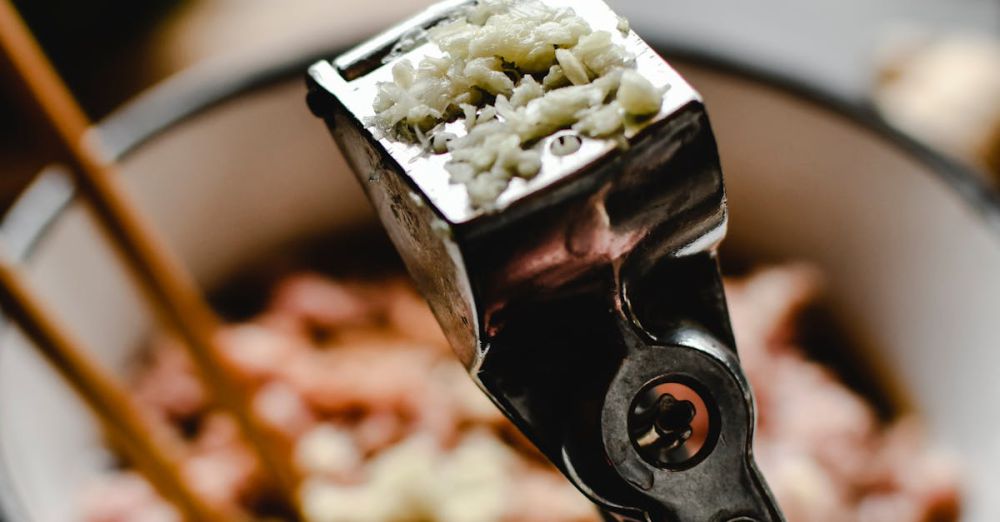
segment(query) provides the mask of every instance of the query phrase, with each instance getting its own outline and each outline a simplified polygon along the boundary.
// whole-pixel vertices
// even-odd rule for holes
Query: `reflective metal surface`
[[[660,115],[627,131],[627,149],[612,140],[582,138],[580,150],[566,157],[546,152],[541,173],[532,180],[512,183],[491,210],[471,207],[464,186],[451,183],[443,166],[450,155],[426,155],[419,146],[381,136],[369,126],[377,82],[391,81],[391,66],[384,59],[400,37],[444,19],[462,2],[443,3],[332,62],[319,62],[310,69],[309,107],[325,120],[358,176],[417,285],[429,301],[457,353],[481,387],[516,424],[586,495],[617,520],[679,521],[783,520],[752,459],[753,399],[738,362],[714,252],[726,229],[725,195],[715,142],[699,95],[634,33],[625,38],[616,31],[617,18],[601,0],[550,0],[550,4],[571,7],[598,29],[609,30],[637,56],[638,70],[655,84],[669,86]],[[414,59],[438,50],[425,43],[394,59]]]

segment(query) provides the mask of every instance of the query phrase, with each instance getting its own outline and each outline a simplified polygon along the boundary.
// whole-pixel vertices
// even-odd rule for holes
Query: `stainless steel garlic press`
[[[425,295],[455,351],[479,386],[551,461],[613,521],[778,521],[784,519],[753,459],[754,401],[738,359],[717,262],[717,247],[727,231],[726,198],[716,145],[704,106],[698,93],[637,35],[615,32],[618,18],[601,0],[544,0],[553,6],[570,7],[597,29],[612,31],[634,55],[639,73],[668,87],[661,113],[626,132],[625,140],[592,139],[565,129],[536,144],[543,152],[541,173],[529,180],[515,179],[490,208],[474,207],[462,185],[453,183],[443,167],[450,154],[429,154],[419,145],[385,136],[371,125],[378,82],[392,81],[391,68],[397,59],[419,60],[433,45],[420,40],[420,31],[450,18],[470,1],[444,1],[333,60],[317,62],[308,72],[308,105],[325,121],[359,179],[420,291]],[[565,155],[565,141],[579,142],[578,151]]]

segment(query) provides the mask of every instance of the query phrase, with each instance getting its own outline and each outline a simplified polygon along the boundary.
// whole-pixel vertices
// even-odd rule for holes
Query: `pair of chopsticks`
[[[294,507],[295,476],[287,459],[282,458],[257,426],[248,397],[227,374],[213,338],[220,322],[185,269],[174,259],[159,236],[131,202],[114,167],[83,139],[91,124],[49,61],[9,0],[0,0],[0,48],[29,92],[37,110],[60,138],[78,189],[156,309],[160,318],[178,333],[218,404],[232,413],[289,506]],[[195,495],[180,477],[174,450],[151,430],[124,387],[88,358],[86,350],[62,328],[27,286],[11,260],[0,257],[0,304],[37,346],[41,353],[85,400],[102,421],[114,441],[119,444],[156,487],[192,520],[213,520],[221,517]]]

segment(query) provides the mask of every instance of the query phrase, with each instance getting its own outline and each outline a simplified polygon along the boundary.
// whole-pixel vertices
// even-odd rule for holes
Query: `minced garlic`
[[[515,177],[531,178],[541,170],[540,140],[566,128],[594,138],[614,137],[622,132],[627,118],[651,116],[660,111],[664,92],[635,71],[634,57],[606,31],[596,31],[570,8],[556,9],[536,0],[481,0],[454,18],[427,31],[427,39],[441,49],[443,56],[425,57],[416,68],[410,61],[400,61],[392,68],[393,82],[381,83],[374,105],[377,125],[387,132],[419,142],[433,153],[452,153],[446,167],[454,182],[466,185],[473,207],[489,207]],[[464,118],[467,134],[460,137],[443,130],[444,123]],[[619,21],[618,30],[627,33],[627,22]]]
[[[312,522],[407,522],[418,521],[463,522],[501,522],[509,509],[509,489],[518,472],[516,454],[493,436],[484,433],[472,432],[463,437],[452,451],[443,451],[434,441],[418,436],[405,441],[379,454],[368,467],[368,474],[360,484],[347,484],[324,478],[311,478],[302,485],[299,495],[306,518]],[[582,497],[570,497],[570,502],[581,506],[583,512],[588,513],[589,506]]]
[[[625,70],[622,75],[617,95],[617,101],[627,113],[638,115],[649,115],[659,112],[662,102],[662,93],[647,79],[634,70]]]

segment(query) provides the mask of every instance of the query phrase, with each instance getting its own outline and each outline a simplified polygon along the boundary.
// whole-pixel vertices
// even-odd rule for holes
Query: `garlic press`
[[[423,31],[455,17],[470,1],[442,2],[331,61],[321,61],[309,68],[307,102],[314,114],[323,119],[357,176],[419,290],[429,302],[448,339],[473,379],[515,425],[612,521],[769,522],[784,519],[753,459],[754,400],[736,351],[717,260],[717,248],[727,232],[726,197],[716,144],[703,101],[695,90],[634,32],[621,31],[618,17],[600,0],[544,0],[547,5],[572,9],[596,29],[610,30],[634,57],[636,71],[665,90],[661,112],[630,127],[617,139],[593,138],[565,128],[531,145],[541,152],[541,170],[529,179],[513,179],[490,206],[475,206],[463,184],[454,182],[444,167],[451,153],[429,154],[426,146],[387,135],[373,124],[378,84],[393,81],[392,68],[400,60],[418,61],[433,50]]]

